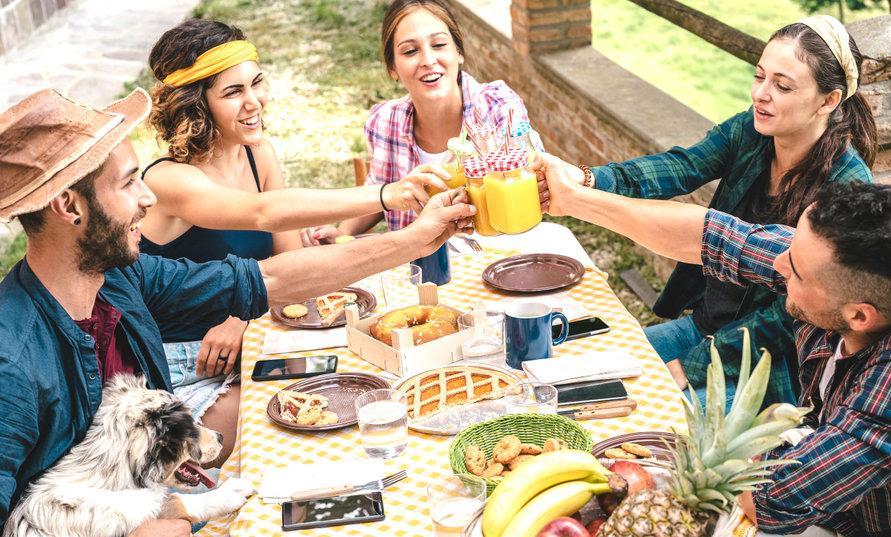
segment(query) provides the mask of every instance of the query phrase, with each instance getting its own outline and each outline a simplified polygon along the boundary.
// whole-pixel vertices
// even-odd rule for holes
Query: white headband
[[[804,18],[798,22],[806,25],[819,35],[829,48],[845,72],[847,89],[846,99],[852,96],[857,91],[857,82],[859,75],[857,66],[849,45],[849,35],[843,24],[832,16],[824,15],[817,15]]]

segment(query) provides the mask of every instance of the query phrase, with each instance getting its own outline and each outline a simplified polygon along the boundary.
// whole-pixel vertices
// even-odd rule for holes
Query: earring
[[[76,218],[75,219],[73,223],[77,226],[80,225],[81,221],[81,219],[82,218],[78,217]]]

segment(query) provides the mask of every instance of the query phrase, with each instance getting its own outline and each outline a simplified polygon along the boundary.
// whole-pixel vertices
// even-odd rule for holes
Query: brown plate
[[[539,292],[560,289],[574,284],[580,281],[585,273],[584,266],[578,261],[570,257],[556,254],[525,254],[502,259],[486,267],[482,274],[483,281],[497,289],[513,292]]]
[[[305,393],[322,395],[328,398],[328,405],[326,409],[336,413],[339,418],[338,423],[318,426],[308,425],[299,425],[286,420],[281,417],[280,409],[277,394],[271,398],[267,406],[267,414],[272,421],[285,428],[297,431],[315,431],[339,429],[356,424],[358,420],[354,402],[359,395],[372,390],[390,388],[389,384],[383,379],[375,375],[363,373],[335,373],[308,378],[288,386],[284,389]]]
[[[331,324],[327,326],[323,326],[321,322],[321,318],[316,305],[316,298],[314,297],[301,303],[308,308],[308,313],[302,317],[296,319],[292,319],[285,317],[282,311],[285,306],[281,305],[273,306],[270,311],[273,319],[280,323],[290,327],[305,329],[324,329],[344,326],[346,323],[345,313]],[[352,287],[347,287],[340,290],[340,292],[349,292],[357,295],[357,304],[359,308],[360,318],[366,317],[376,308],[377,304],[375,296],[370,292],[360,288]]]
[[[655,459],[666,462],[673,462],[672,454],[666,446],[665,441],[670,447],[675,444],[677,437],[674,433],[657,431],[651,431],[649,432],[642,432],[625,434],[609,438],[594,445],[592,449],[592,454],[599,458],[604,457],[603,453],[608,449],[613,448],[618,448],[623,443],[630,442],[644,446],[651,450]]]

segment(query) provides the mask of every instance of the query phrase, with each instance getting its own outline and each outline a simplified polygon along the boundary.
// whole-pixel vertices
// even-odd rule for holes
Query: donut
[[[371,335],[376,339],[388,345],[392,345],[394,329],[407,328],[411,330],[414,344],[418,345],[457,332],[457,312],[442,306],[424,306],[418,305],[397,309],[382,315],[370,329]]]

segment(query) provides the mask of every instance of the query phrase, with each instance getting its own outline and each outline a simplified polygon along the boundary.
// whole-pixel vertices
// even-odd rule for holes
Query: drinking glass
[[[381,286],[385,307],[390,310],[418,304],[418,288],[422,280],[422,268],[414,264],[406,264],[381,273]]]
[[[438,480],[427,487],[427,492],[430,514],[433,524],[435,537],[459,536],[474,520],[478,512],[484,504],[486,496],[486,484],[480,477],[469,475],[451,476]]]
[[[473,334],[461,344],[462,358],[466,363],[482,364],[505,367],[506,356],[503,335],[503,314],[489,312],[483,322],[478,324],[472,313],[464,314],[458,317],[458,324],[459,330],[472,330]]]
[[[553,386],[548,384],[532,382],[521,383],[509,389],[506,400],[511,413],[518,414],[528,413],[531,414],[557,414],[557,389]]]
[[[362,445],[367,455],[372,458],[392,458],[398,456],[405,450],[408,441],[407,422],[407,398],[405,394],[399,391],[390,389],[378,389],[369,391],[356,398],[355,403]]]

